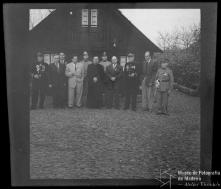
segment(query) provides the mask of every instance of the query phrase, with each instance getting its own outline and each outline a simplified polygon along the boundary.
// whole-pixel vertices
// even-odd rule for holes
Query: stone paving
[[[98,110],[84,108],[68,109],[53,109],[49,106],[42,110],[31,110],[30,115],[30,175],[32,179],[79,179],[90,178],[94,179],[99,178],[154,178],[159,176],[160,169],[167,170],[172,174],[176,175],[178,170],[198,170],[200,163],[200,98],[188,96],[177,91],[174,91],[169,98],[169,105],[170,116],[158,115],[154,113],[142,112],[139,103],[137,112],[111,109],[109,110],[104,109]]]

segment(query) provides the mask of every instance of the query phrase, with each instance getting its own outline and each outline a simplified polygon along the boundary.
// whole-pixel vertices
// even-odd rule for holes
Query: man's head
[[[112,56],[112,60],[111,58],[112,64],[116,64],[117,62],[117,57],[116,56]]]
[[[93,59],[93,63],[96,64],[100,61],[99,60],[98,56],[94,56]]]
[[[73,55],[72,59],[73,63],[77,63],[78,59],[79,58],[75,55]]]
[[[129,53],[127,57],[128,61],[129,62],[133,62],[135,58],[134,55],[135,54]]]
[[[161,62],[161,68],[167,68],[167,67],[169,63],[169,59],[166,58],[165,60]]]
[[[60,60],[64,60],[65,58],[65,54],[62,52],[59,54]]]
[[[151,59],[150,51],[146,51],[145,54],[145,60],[148,61]]]
[[[37,61],[39,62],[43,62],[43,60],[44,58],[42,53],[40,52],[38,52],[37,55]]]
[[[103,52],[102,56],[102,60],[105,61],[107,61],[107,56],[106,52]]]
[[[83,53],[83,59],[86,60],[88,59],[88,54],[85,50]]]
[[[59,62],[59,55],[55,55],[54,58],[54,62],[57,63]]]

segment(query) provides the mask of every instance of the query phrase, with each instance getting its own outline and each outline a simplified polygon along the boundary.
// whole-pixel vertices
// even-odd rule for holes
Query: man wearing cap
[[[50,83],[49,87],[53,88],[52,89],[53,97],[53,107],[56,108],[63,108],[65,107],[64,98],[65,100],[66,89],[65,84],[66,86],[65,66],[65,65],[60,63],[59,60],[59,55],[55,55],[54,58],[54,63],[50,65]]]
[[[104,69],[102,65],[99,64],[99,59],[96,55],[93,59],[93,63],[88,65],[87,75],[88,79],[88,88],[87,103],[87,107],[90,108],[101,108],[102,104],[102,85],[104,73]]]
[[[60,64],[65,65],[66,68],[67,62],[65,59],[66,57],[64,53],[62,52],[60,53],[59,54],[59,60]],[[67,105],[68,93],[68,79],[66,79],[65,88],[64,100],[64,104]]]
[[[83,92],[81,97],[82,105],[85,106],[86,104],[88,89],[88,83],[87,72],[88,64],[89,66],[92,62],[88,59],[89,57],[87,52],[85,52],[87,51],[83,52],[83,60],[80,62],[83,64],[84,72],[83,87]]]
[[[46,93],[48,86],[49,69],[47,63],[44,63],[44,59],[43,54],[39,52],[38,54],[37,52],[37,60],[32,66],[31,72],[32,76],[32,96],[31,109],[36,109],[38,103],[38,99],[40,96],[39,107],[42,108],[43,108],[46,95]]]
[[[154,95],[155,85],[154,86],[155,78],[158,67],[157,63],[153,62],[151,58],[150,53],[151,52],[147,51],[145,53],[145,59],[142,65],[141,85],[142,91],[142,107],[144,111],[152,111],[152,107],[154,99]]]
[[[108,108],[112,108],[113,104],[113,100],[114,102],[114,107],[117,109],[119,109],[119,105],[120,91],[121,82],[120,82],[122,79],[123,69],[121,65],[117,63],[117,58],[118,57],[114,56],[112,58],[112,64],[108,65],[106,69],[106,74],[108,79],[107,82],[107,102],[106,107]]]
[[[105,106],[106,106],[108,102],[107,103],[107,98],[108,88],[107,90],[108,86],[108,78],[106,74],[104,76],[103,82],[102,97],[102,105]],[[104,72],[106,72],[106,70],[107,66],[111,65],[111,62],[107,60],[107,56],[106,52],[103,52],[102,57],[102,61],[101,59],[100,63],[104,68]]]
[[[125,104],[124,108],[125,110],[129,108],[130,104],[132,105],[132,110],[135,111],[136,111],[136,103],[137,95],[139,88],[139,83],[140,69],[136,62],[134,60],[134,54],[130,53],[128,55],[128,60],[126,64],[125,65],[124,73],[125,83]]]
[[[75,105],[78,107],[81,107],[81,98],[83,90],[83,81],[84,71],[82,63],[78,62],[78,57],[75,55],[74,55],[71,62],[68,64],[67,64],[65,73],[68,78],[68,107],[71,108]],[[76,95],[76,101],[75,98],[75,93]]]

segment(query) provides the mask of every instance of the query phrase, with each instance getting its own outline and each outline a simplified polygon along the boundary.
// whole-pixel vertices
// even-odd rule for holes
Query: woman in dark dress
[[[99,59],[96,55],[93,59],[93,63],[89,65],[88,66],[87,72],[88,80],[88,88],[87,103],[87,107],[90,108],[101,108],[102,104],[102,89],[104,74],[104,70],[103,66],[99,64]]]

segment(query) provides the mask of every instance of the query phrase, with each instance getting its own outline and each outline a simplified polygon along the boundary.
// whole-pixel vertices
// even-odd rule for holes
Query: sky
[[[173,30],[178,29],[181,27],[186,27],[191,26],[194,24],[200,25],[200,9],[120,9],[120,10],[125,17],[133,24],[148,38],[154,43],[158,45],[159,32],[172,32]],[[30,10],[31,13],[30,18],[32,19],[33,23],[31,27],[35,26],[37,24],[43,19],[47,16],[49,15],[48,9],[37,9],[33,10],[34,9]]]
[[[153,42],[157,45],[158,43],[159,32],[171,32],[182,27],[188,27],[193,25],[194,24],[200,25],[200,9],[120,9],[123,15],[127,17],[130,22],[134,24],[139,30]]]

